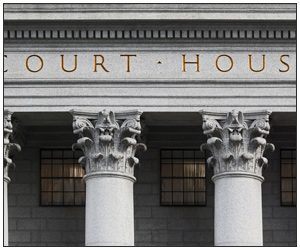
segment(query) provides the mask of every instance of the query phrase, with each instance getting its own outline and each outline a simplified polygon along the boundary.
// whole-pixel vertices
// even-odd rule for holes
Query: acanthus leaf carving
[[[240,111],[233,110],[225,115],[203,114],[203,126],[204,132],[208,137],[207,142],[201,145],[201,150],[208,150],[211,152],[212,156],[207,159],[208,165],[213,167],[215,174],[227,172],[243,171],[259,175],[262,175],[262,168],[268,164],[268,160],[263,155],[266,148],[273,150],[275,149],[274,144],[267,143],[266,137],[269,133],[270,128],[269,121],[269,113],[267,112],[258,115],[257,119],[253,118],[253,113],[250,120],[247,118],[248,114],[244,114]]]
[[[73,124],[74,133],[79,135],[80,138],[77,141],[73,146],[74,149],[79,148],[83,151],[84,156],[79,159],[80,163],[85,166],[86,172],[87,174],[92,172],[111,171],[134,175],[134,166],[140,162],[135,155],[138,148],[146,149],[145,145],[137,142],[137,136],[141,134],[141,127],[139,118],[139,114],[132,117],[117,119],[114,112],[104,110],[98,113],[97,117],[92,118],[88,118],[73,114],[74,119]]]
[[[12,113],[7,110],[4,110],[4,135],[3,133],[4,141],[4,154],[3,158],[4,166],[4,178],[6,178],[9,182],[8,172],[10,168],[15,168],[15,165],[12,159],[11,159],[13,155],[17,152],[21,151],[21,147],[19,144],[15,143],[12,142],[13,138],[13,126],[11,118]]]

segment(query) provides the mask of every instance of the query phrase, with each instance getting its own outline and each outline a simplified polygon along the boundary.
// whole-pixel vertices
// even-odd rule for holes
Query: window
[[[85,184],[82,178],[84,174],[84,170],[78,163],[78,158],[83,154],[79,151],[72,152],[74,151],[67,149],[42,149],[40,152],[41,169],[40,198],[40,204],[43,206],[79,206],[85,204]]]
[[[296,149],[284,149],[280,151],[280,155],[281,177],[281,205],[284,206],[296,206],[296,188],[297,184],[296,175]]]
[[[170,150],[161,150],[161,193],[160,191],[161,199],[161,205],[206,205],[206,176],[205,159],[200,154],[200,150],[181,150],[174,149]]]

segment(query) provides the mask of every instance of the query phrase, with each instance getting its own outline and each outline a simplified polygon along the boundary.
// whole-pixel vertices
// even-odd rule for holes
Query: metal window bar
[[[160,156],[160,202],[161,206],[206,206],[206,193],[207,189],[206,176],[206,164],[205,157],[196,157],[197,149],[178,149],[172,148],[174,149],[161,149]],[[162,176],[162,166],[163,160],[169,160],[171,167],[171,176]],[[193,176],[185,176],[184,169],[185,171],[185,160],[193,160]],[[196,176],[196,165],[199,160],[203,160],[204,168],[204,177]],[[175,158],[177,160],[181,159],[180,163],[182,164],[181,172],[182,172],[180,177],[174,175],[174,162]],[[182,180],[182,186],[181,191],[174,191],[174,180],[178,180],[178,179]],[[171,180],[171,191],[163,189],[163,180]],[[193,191],[190,190],[186,191],[185,188],[185,180],[192,180],[193,186]],[[174,203],[174,192],[182,193],[182,202]],[[196,190],[196,180],[204,180],[204,186],[203,190]],[[171,203],[167,202],[163,199],[163,195],[170,192],[171,196]],[[202,202],[196,201],[196,195],[204,192],[204,198]],[[185,197],[189,193],[193,193],[193,202],[186,201]],[[174,151],[182,151],[182,156],[177,158],[174,154]],[[192,151],[193,153],[193,157],[185,157],[185,152]],[[168,151],[172,152],[170,157],[163,157],[163,153]]]
[[[296,206],[296,201],[294,198],[295,195],[297,190],[295,189],[294,188],[293,182],[296,182],[296,175],[294,175],[294,168],[296,168],[296,149],[292,148],[294,149],[281,149],[280,152],[280,198],[281,206]],[[291,176],[282,176],[283,160],[287,160],[286,159],[290,160],[291,164]],[[291,182],[291,190],[287,191],[283,191],[282,188],[282,184],[284,180],[290,180]],[[291,199],[287,201],[283,201],[284,197],[286,197],[287,194],[291,194]],[[286,153],[288,152],[290,156],[288,157],[283,156],[284,151]]]
[[[70,153],[72,153],[72,157],[65,157],[65,151],[67,151],[70,149],[62,148],[57,148],[53,149],[41,149],[40,152],[40,205],[43,206],[84,206],[84,200],[80,203],[75,201],[77,194],[80,195],[85,192],[83,190],[77,191],[75,187],[77,179],[82,179],[81,175],[80,177],[75,176],[75,169],[76,165],[74,160],[78,160],[75,157],[75,153],[70,150]],[[61,177],[53,176],[53,165],[54,165],[53,161],[58,159],[62,160],[61,165],[62,169]],[[42,160],[50,160],[51,176],[42,176]],[[72,170],[73,176],[65,176],[65,160],[72,160],[72,166]],[[51,180],[51,191],[46,191],[42,190],[42,186],[43,180]],[[54,187],[53,180],[62,180],[62,191],[54,191]],[[73,191],[65,191],[65,180],[73,180]],[[56,201],[54,205],[53,195],[56,193],[62,193],[62,202],[58,203]],[[73,192],[72,201],[70,204],[65,204],[65,194]],[[51,194],[51,202],[43,202],[43,195],[47,194]],[[61,157],[54,157],[53,153],[58,150],[63,152]],[[43,151],[50,151],[50,157],[43,157]],[[84,189],[85,191],[85,186]]]

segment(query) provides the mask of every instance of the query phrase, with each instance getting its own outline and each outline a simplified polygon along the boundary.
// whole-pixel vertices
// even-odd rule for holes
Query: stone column
[[[243,113],[234,110],[228,114],[222,113],[201,112],[203,119],[203,128],[204,132],[208,137],[207,143],[201,146],[202,150],[207,149],[211,152],[212,156],[207,159],[207,164],[213,168],[214,174],[212,179],[215,184],[215,219],[214,217],[215,243],[216,246],[263,246],[262,212],[262,198],[261,185],[264,179],[262,175],[262,170],[263,166],[267,165],[268,161],[263,155],[266,148],[274,149],[274,145],[266,142],[266,137],[269,133],[270,128],[269,121],[269,116],[271,112],[265,111],[261,112]]]
[[[4,215],[3,213],[4,219],[3,217],[4,223],[4,246],[8,246],[9,241],[8,236],[8,184],[10,181],[8,174],[10,168],[15,166],[11,158],[10,158],[13,154],[16,151],[20,151],[21,149],[19,145],[10,141],[12,140],[13,126],[11,121],[11,117],[12,113],[7,110],[4,110],[4,131],[3,135],[4,139],[4,155],[3,160],[4,160],[3,164],[4,170],[3,169],[4,183],[3,189]]]
[[[84,177],[86,184],[86,209],[85,246],[134,246],[134,214],[133,185],[135,181],[134,172],[134,166],[140,162],[135,156],[136,150],[139,148],[146,150],[146,145],[137,142],[137,138],[141,132],[140,118],[141,112],[135,111],[131,111],[119,113],[104,111],[97,113],[88,113],[72,111],[73,119],[73,132],[79,136],[77,143],[73,145],[73,149],[78,148],[83,151],[84,156],[79,159],[79,163],[85,168],[86,173]]]

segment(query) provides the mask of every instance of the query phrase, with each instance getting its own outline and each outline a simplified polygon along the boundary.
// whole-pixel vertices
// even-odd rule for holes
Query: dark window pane
[[[63,192],[53,192],[53,205],[62,205],[63,203]]]
[[[63,155],[62,157],[62,152],[64,151],[61,150],[53,150],[52,154],[54,155],[51,157],[56,158],[62,159]]]
[[[195,192],[195,203],[201,205],[205,205],[205,192]]]
[[[42,205],[51,205],[52,203],[52,193],[50,192],[42,192],[41,195],[41,201]]]
[[[292,182],[293,182],[291,178],[289,179],[282,179],[281,183],[281,187],[282,191],[292,191]]]
[[[284,206],[295,206],[296,204],[296,190],[297,186],[296,181],[296,150],[292,149],[288,149],[290,150],[281,150],[281,204]]]
[[[188,179],[184,179],[184,191],[194,191],[195,189],[194,184],[195,180],[194,179],[186,178]]]
[[[194,203],[194,194],[196,193],[192,192],[184,192],[184,203],[186,204],[193,205]]]
[[[164,163],[171,164],[172,164],[172,159],[161,159],[161,164],[166,164]]]
[[[68,191],[74,191],[74,180],[72,179],[64,179],[64,191],[70,192]]]
[[[63,191],[63,180],[61,179],[53,179],[53,191]]]
[[[58,165],[53,165],[52,168],[52,176],[55,177],[62,177],[63,175],[63,168],[62,164]]]
[[[172,177],[172,164],[161,164],[161,176],[164,177]]]
[[[293,163],[292,170],[293,174],[292,172],[293,177],[296,177],[297,175],[297,166],[298,165],[294,164]]]
[[[173,192],[173,204],[183,204],[183,192]]]
[[[176,158],[178,159],[173,158],[172,161],[173,164],[183,164],[184,163],[184,159],[182,158]]]
[[[52,159],[41,159],[41,164],[44,165],[51,165],[52,163]]]
[[[52,179],[42,179],[41,182],[41,191],[52,191]]]
[[[173,179],[173,191],[183,191],[183,179]]]
[[[73,161],[72,159],[70,160],[64,160],[64,177],[73,177],[74,175],[74,168]]]
[[[64,204],[67,205],[74,205],[75,201],[74,203],[74,193],[72,192],[65,192],[64,195]]]
[[[286,158],[290,159],[292,156],[292,151],[290,150],[282,150],[281,153],[281,158],[284,159],[282,158]]]
[[[184,158],[188,158],[193,159],[194,157],[194,151],[192,150],[185,150],[184,153]]]
[[[162,191],[172,191],[172,180],[170,179],[162,179],[161,184],[162,182]]]
[[[283,161],[282,159],[281,170],[281,176],[284,177],[292,177],[292,165],[291,163],[287,163],[283,162]]]
[[[198,202],[197,206],[205,204],[205,193],[206,188],[205,175],[205,161],[202,157],[200,150],[179,150],[176,149],[172,150],[161,150],[161,203],[164,205],[195,205],[195,192],[199,192],[198,199],[203,198],[204,201]],[[170,157],[170,159],[166,159],[166,157]],[[201,193],[198,191],[202,191]]]
[[[75,192],[80,191],[85,191],[85,184],[83,179],[76,179],[74,180],[75,182]]]
[[[61,159],[52,159],[52,164],[55,165],[60,165],[61,166],[63,164],[63,160]]]
[[[183,151],[181,150],[173,150],[173,158],[183,158]]]
[[[195,153],[195,158],[203,158],[202,152],[199,150],[194,151]]]
[[[72,160],[74,152],[71,150],[64,150],[64,158],[71,158]]]
[[[41,177],[51,177],[52,175],[51,165],[42,165],[41,168]]]
[[[161,197],[162,201],[161,199],[162,204],[167,205],[171,205],[172,203],[172,192],[163,192],[161,193]]]
[[[297,201],[297,196],[296,192],[294,192],[292,193],[293,199],[293,204],[291,205],[296,205]]]
[[[75,195],[75,205],[84,205],[85,203],[85,193],[83,192],[76,192]]]
[[[182,177],[183,175],[183,165],[182,163],[180,164],[173,164],[173,177]]]
[[[293,191],[296,191],[297,189],[297,181],[294,177],[293,179]]]
[[[41,150],[41,205],[68,205],[82,205],[82,201],[85,201],[84,197],[85,193],[85,184],[82,178],[85,173],[84,169],[78,164],[78,158],[74,158],[75,153],[71,150],[51,149],[53,150]],[[82,152],[78,150],[76,154],[79,158],[82,154]],[[78,197],[76,196],[76,192],[79,192]],[[44,193],[48,196],[43,197]]]
[[[195,190],[198,191],[205,191],[206,189],[206,180],[204,179],[196,179],[195,182]]]
[[[293,205],[292,203],[293,195],[292,197],[292,192],[282,192],[282,204],[285,205]]]
[[[52,158],[52,151],[50,150],[42,150],[41,153],[41,158]]]
[[[85,202],[85,193],[83,192],[78,192],[76,193],[75,194],[75,205],[83,205]]]

